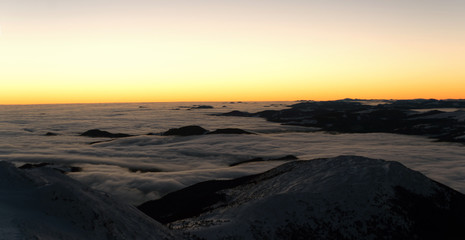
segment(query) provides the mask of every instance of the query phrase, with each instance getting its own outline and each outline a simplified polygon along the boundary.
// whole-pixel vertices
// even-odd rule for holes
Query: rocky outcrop
[[[209,131],[199,126],[197,126],[191,125],[193,126],[188,126],[177,128],[172,128],[162,134],[162,135],[167,136],[175,135],[178,136],[184,136],[201,135],[205,134]]]
[[[80,167],[67,165],[61,164],[57,164],[45,162],[40,162],[42,163],[26,163],[18,167],[20,169],[30,169],[41,168],[45,167],[56,170],[62,173],[77,172],[81,172],[82,170],[82,168]]]
[[[201,109],[212,109],[215,107],[208,105],[195,105],[191,106],[179,106],[177,109],[177,110],[182,109],[190,110]]]
[[[43,167],[51,164],[49,163],[44,162],[42,163],[27,163],[22,165],[17,168],[21,169],[30,169]]]
[[[209,131],[199,126],[191,125],[193,126],[188,126],[177,128],[172,128],[167,131],[162,133],[161,135],[166,136],[173,136],[171,135],[180,136],[191,136],[195,135],[214,134],[254,134],[252,133],[241,129],[235,128],[228,128],[218,129],[213,131]]]
[[[121,133],[112,133],[105,131],[104,131],[97,129],[91,129],[93,130],[89,130],[79,135],[81,136],[94,137],[94,138],[98,137],[107,138],[120,138],[134,136],[132,135]]]
[[[216,114],[212,114],[212,115],[217,116],[230,116],[247,117],[251,117],[256,115],[251,113],[239,111],[237,110],[233,110],[233,111],[225,113]]]
[[[189,109],[212,109],[215,107],[208,105],[194,105],[194,106]]]
[[[293,155],[287,155],[282,157],[271,159],[269,160],[276,160],[280,161],[287,160],[298,160],[298,157],[297,157]]]
[[[218,129],[214,131],[207,133],[210,134],[254,134],[252,133],[241,129],[235,128],[225,128],[223,129]]]
[[[47,132],[47,133],[43,135],[45,136],[58,136],[58,134],[53,132]]]
[[[297,157],[293,155],[287,155],[282,157],[276,158],[272,158],[268,159],[260,157],[256,157],[251,159],[241,161],[230,164],[229,166],[235,166],[248,163],[255,162],[272,161],[285,161],[298,160],[298,157]]]

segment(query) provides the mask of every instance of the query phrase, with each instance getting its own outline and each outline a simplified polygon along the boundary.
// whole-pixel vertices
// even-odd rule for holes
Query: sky
[[[465,98],[465,1],[461,0],[354,0],[350,1],[322,0],[270,0],[266,1],[182,0],[163,1],[151,0],[40,0],[0,1],[0,104],[191,101],[281,101],[305,99],[324,100],[347,98],[390,99],[431,98]]]

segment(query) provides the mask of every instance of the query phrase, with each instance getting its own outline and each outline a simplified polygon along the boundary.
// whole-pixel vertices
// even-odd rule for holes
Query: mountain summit
[[[0,239],[6,239],[10,240],[21,239],[107,239],[179,239],[161,224],[149,218],[132,206],[118,202],[106,193],[96,191],[70,178],[56,170],[44,167],[25,170],[19,169],[10,163],[0,161]]]
[[[147,202],[138,208],[162,222],[167,223],[170,228],[185,231],[193,237],[209,239],[437,239],[465,239],[465,199],[464,195],[396,162],[352,156],[342,156],[334,158],[292,162],[280,166],[264,173],[232,180],[204,182],[170,194],[161,199]]]

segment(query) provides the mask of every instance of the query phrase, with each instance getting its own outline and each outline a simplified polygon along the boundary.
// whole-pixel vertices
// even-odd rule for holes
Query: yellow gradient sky
[[[82,103],[93,102],[215,101],[252,101],[308,99],[321,100],[346,98],[395,99],[418,98],[465,98],[465,1],[461,0],[382,0],[378,1],[364,0],[343,1],[327,0],[248,1],[178,0],[167,1],[145,0],[86,0],[74,1],[42,0],[0,1],[0,104]]]

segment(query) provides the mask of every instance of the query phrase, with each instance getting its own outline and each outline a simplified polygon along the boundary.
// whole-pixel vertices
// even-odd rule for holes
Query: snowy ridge
[[[53,169],[47,168],[40,168],[28,170],[21,170],[6,162],[0,162],[0,223],[0,239],[110,239],[180,239],[170,231],[160,224],[146,216],[135,208],[131,206],[117,202],[107,194],[93,190]]]
[[[223,181],[224,187],[218,187],[213,195],[219,200],[207,206],[202,206],[203,213],[169,223],[170,228],[186,231],[194,236],[209,239],[396,239],[458,239],[465,237],[465,197],[460,193],[434,181],[415,171],[408,169],[400,163],[352,156],[342,156],[334,158],[305,161],[297,161],[283,165],[261,174],[229,181]],[[175,197],[194,201],[195,193],[189,195],[189,191],[181,190],[178,194],[174,193],[166,196],[172,204],[177,202]],[[163,199],[146,203],[139,209],[146,210],[156,206],[158,202],[163,202]],[[203,188],[201,183],[193,186],[198,190]],[[180,208],[174,204],[172,209]],[[220,180],[215,185],[221,185]]]

